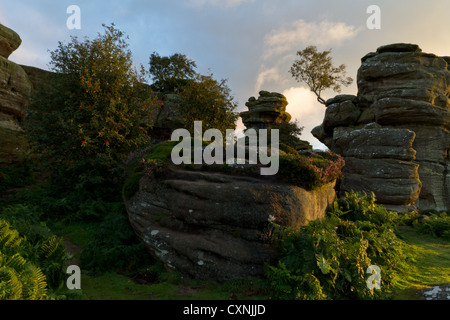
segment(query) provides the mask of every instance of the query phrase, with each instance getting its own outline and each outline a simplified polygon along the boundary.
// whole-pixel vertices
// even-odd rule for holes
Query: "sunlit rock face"
[[[358,71],[358,96],[341,95],[327,101],[327,111],[322,125],[314,129],[312,133],[332,150],[346,156],[345,177],[341,186],[341,191],[374,191],[380,204],[386,204],[402,210],[407,206],[427,210],[450,210],[450,174],[449,170],[450,154],[450,117],[449,102],[450,86],[449,57],[439,57],[433,54],[423,52],[418,45],[401,43],[383,46],[362,58],[362,64]]]

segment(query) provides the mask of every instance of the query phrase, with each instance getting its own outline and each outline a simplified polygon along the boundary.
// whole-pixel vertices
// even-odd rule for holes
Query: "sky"
[[[283,93],[289,102],[287,110],[304,129],[301,138],[310,142],[315,148],[323,149],[327,148],[311,135],[310,131],[316,126],[321,124],[326,110],[317,100],[306,84],[297,82],[288,71],[296,59],[296,53],[310,45],[317,46],[320,51],[332,49],[331,55],[335,65],[346,64],[348,76],[354,79],[353,85],[342,89],[342,94],[357,94],[357,72],[363,56],[376,50],[379,46],[398,42],[419,44],[423,51],[443,56],[450,56],[449,20],[450,0],[378,0],[151,0],[90,1],[84,0],[0,0],[0,23],[16,31],[22,39],[22,45],[8,58],[13,62],[45,69],[49,69],[50,51],[55,50],[59,41],[68,43],[71,36],[94,38],[104,30],[102,24],[115,24],[117,28],[126,33],[135,64],[142,65],[147,69],[151,53],[156,52],[162,56],[168,56],[178,52],[184,54],[197,63],[197,72],[204,74],[213,74],[216,80],[227,79],[240,112],[247,110],[245,104],[251,96],[257,97],[260,90]],[[73,13],[66,10],[72,5],[80,7],[80,29],[68,29],[67,24]],[[379,17],[367,9],[374,4],[379,8]],[[330,90],[323,93],[325,100],[338,94]],[[378,29],[368,28],[368,22],[379,22]],[[240,120],[237,128],[243,128]]]

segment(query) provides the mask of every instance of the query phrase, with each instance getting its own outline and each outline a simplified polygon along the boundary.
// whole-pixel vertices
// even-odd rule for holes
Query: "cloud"
[[[361,29],[351,25],[348,25],[342,22],[331,22],[326,20],[319,23],[315,22],[307,22],[302,19],[300,19],[293,22],[288,26],[273,30],[265,36],[264,43],[265,46],[264,57],[266,59],[273,56],[277,56],[296,49],[299,45],[303,44],[304,46],[313,45],[323,47],[334,45],[338,45],[347,40],[354,38]]]
[[[282,94],[285,95],[289,103],[286,110],[292,117],[292,121],[298,120],[298,125],[305,127],[300,138],[304,140],[308,141],[312,144],[314,149],[321,149],[326,150],[327,148],[311,134],[312,129],[322,123],[325,113],[325,107],[318,102],[315,95],[310,90],[303,87],[292,87],[283,91]]]
[[[280,73],[279,68],[275,67],[270,68],[266,68],[262,67],[262,69],[257,76],[255,86],[255,92],[258,92],[262,90],[264,86],[270,86],[270,84],[277,83],[278,85],[286,81],[286,77],[283,77]]]
[[[227,8],[236,7],[244,3],[250,2],[254,2],[256,0],[189,0],[187,4],[188,6],[197,7],[201,7],[206,5],[210,5],[223,7]]]

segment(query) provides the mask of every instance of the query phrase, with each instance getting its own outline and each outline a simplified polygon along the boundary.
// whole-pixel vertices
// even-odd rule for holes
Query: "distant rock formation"
[[[273,124],[279,123],[284,121],[289,122],[292,118],[290,114],[286,112],[286,107],[288,103],[285,96],[279,93],[271,93],[267,91],[261,91],[259,94],[259,98],[251,97],[246,104],[249,110],[241,113],[240,115],[245,126],[249,129],[270,129]]]
[[[18,65],[8,60],[11,53],[18,48],[21,43],[19,35],[7,27],[0,25],[0,165],[8,164],[16,161],[20,153],[21,138],[17,134],[22,130],[19,124],[25,116],[27,99],[32,89],[32,85],[25,71]]]
[[[343,155],[345,159],[344,178],[341,185],[341,191],[373,191],[381,204],[389,205],[402,211],[407,206],[428,210],[450,210],[450,73],[448,66],[450,58],[422,52],[418,45],[401,43],[383,46],[362,58],[362,64],[358,72],[358,96],[341,95],[327,101],[327,108],[323,124],[313,129],[312,134],[332,150]]]

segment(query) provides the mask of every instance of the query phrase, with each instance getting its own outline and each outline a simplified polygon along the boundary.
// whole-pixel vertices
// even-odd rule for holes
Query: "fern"
[[[18,232],[10,227],[9,223],[0,220],[0,299],[7,300],[30,299],[30,300],[43,299],[47,299],[47,285],[46,278],[41,269],[25,258],[20,252],[27,245],[26,238],[20,237]]]

